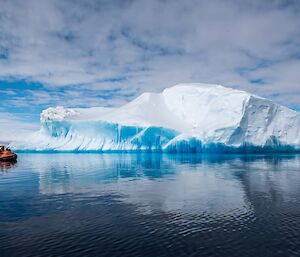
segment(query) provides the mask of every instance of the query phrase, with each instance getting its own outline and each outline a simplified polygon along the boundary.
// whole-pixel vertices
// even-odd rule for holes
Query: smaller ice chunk
[[[58,106],[54,108],[52,107],[51,107],[45,110],[43,110],[40,116],[40,120],[42,123],[48,121],[63,121],[63,120],[71,118],[77,115],[79,115],[79,112],[73,109],[67,108],[62,107],[64,106]]]

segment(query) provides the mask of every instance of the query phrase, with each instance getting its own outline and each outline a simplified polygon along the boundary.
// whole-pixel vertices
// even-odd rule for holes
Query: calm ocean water
[[[13,165],[0,163],[0,256],[31,256],[144,256],[209,256],[236,257],[300,256],[300,156],[296,155],[241,156],[235,155],[170,155],[148,154],[19,154],[19,161]]]

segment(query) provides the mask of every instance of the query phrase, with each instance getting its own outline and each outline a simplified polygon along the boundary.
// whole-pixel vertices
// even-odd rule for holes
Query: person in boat
[[[4,146],[0,146],[0,153],[4,152],[5,148]]]

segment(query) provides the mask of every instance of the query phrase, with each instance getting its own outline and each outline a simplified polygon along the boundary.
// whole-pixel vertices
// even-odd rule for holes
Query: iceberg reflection
[[[119,201],[135,205],[138,210],[147,213],[157,210],[168,212],[175,211],[190,213],[208,212],[218,214],[251,212],[258,208],[264,208],[268,201],[279,205],[283,199],[293,200],[299,193],[300,176],[298,174],[300,163],[298,155],[271,155],[267,156],[253,155],[177,155],[141,154],[50,154],[51,158],[46,154],[35,154],[26,156],[26,159],[37,173],[39,178],[39,190],[41,194],[49,195],[70,194],[80,197],[93,197],[103,195],[114,195]]]

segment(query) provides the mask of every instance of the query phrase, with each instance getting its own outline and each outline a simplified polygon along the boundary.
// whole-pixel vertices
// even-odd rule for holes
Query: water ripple
[[[279,257],[300,256],[300,161],[299,156],[207,156],[130,155],[58,154],[21,154],[18,163],[11,167],[4,167],[0,173],[0,240],[1,256],[153,256],[246,256]]]

